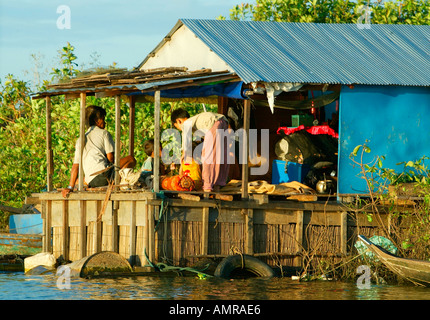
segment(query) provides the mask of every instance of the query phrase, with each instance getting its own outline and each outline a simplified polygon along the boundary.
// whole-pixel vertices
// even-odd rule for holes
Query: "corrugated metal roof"
[[[393,85],[430,86],[430,27],[409,25],[371,25],[370,29],[361,29],[355,24],[329,24],[274,22],[218,20],[180,19],[180,21],[187,27],[234,70],[245,83],[260,81],[271,82],[289,82],[343,84]]]

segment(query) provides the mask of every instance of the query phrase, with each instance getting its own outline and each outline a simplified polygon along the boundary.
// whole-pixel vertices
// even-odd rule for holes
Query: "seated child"
[[[149,139],[145,141],[144,146],[144,151],[147,155],[148,157],[144,162],[141,168],[141,176],[139,180],[140,181],[145,183],[148,187],[152,187],[152,180],[154,161],[154,139]],[[160,176],[167,174],[168,170],[166,166],[164,166],[160,161]],[[161,157],[161,147],[160,145],[160,159]]]

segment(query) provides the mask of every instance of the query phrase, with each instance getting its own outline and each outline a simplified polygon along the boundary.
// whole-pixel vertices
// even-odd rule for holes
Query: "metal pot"
[[[331,190],[332,186],[332,181],[330,180],[319,180],[316,185],[316,189],[317,193],[323,194],[327,193]]]

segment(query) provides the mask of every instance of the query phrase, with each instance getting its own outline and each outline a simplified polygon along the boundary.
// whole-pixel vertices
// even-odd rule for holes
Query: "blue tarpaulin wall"
[[[364,144],[367,138],[371,152],[365,155],[363,162],[367,163],[373,160],[377,156],[385,156],[386,158],[383,162],[383,167],[401,171],[403,166],[395,165],[400,162],[419,159],[425,155],[430,156],[430,87],[384,86],[373,86],[357,85],[352,89],[346,86],[342,87],[340,98],[339,131],[338,190],[339,194],[356,193],[368,193],[365,180],[358,176],[360,172],[359,167],[354,167],[349,157],[356,146]]]
[[[235,99],[247,99],[243,94],[242,83],[244,82],[240,81],[239,82],[227,83],[222,83],[205,85],[193,86],[175,89],[161,90],[159,95],[164,98],[182,98],[201,97],[218,96],[227,97]],[[128,95],[142,95],[142,92],[136,92],[135,93],[131,93]],[[154,92],[147,92],[143,95],[154,95]],[[142,90],[147,88],[145,87],[140,88],[138,84],[136,87]]]

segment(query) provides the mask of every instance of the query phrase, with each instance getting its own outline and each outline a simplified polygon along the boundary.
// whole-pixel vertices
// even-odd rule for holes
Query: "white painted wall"
[[[192,71],[204,68],[209,68],[213,71],[222,71],[226,70],[233,71],[230,67],[213,52],[183,24],[171,37],[171,40],[164,43],[164,45],[157,50],[154,57],[149,57],[147,61],[141,66],[140,70],[147,69],[151,69],[165,67],[187,67],[189,71]]]

